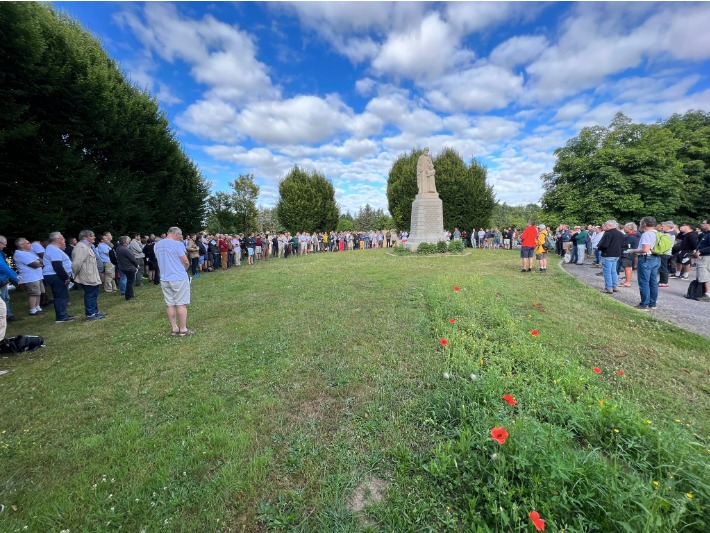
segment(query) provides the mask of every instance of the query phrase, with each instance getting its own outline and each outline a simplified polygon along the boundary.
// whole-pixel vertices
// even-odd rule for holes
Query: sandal
[[[177,334],[181,337],[183,337],[195,334],[195,330],[189,329],[188,329],[184,331],[181,331]]]
[[[170,335],[171,336],[178,336],[179,332],[180,331],[172,331]]]

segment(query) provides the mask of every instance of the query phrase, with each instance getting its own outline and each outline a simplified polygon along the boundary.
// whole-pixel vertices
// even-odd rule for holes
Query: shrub
[[[399,256],[410,255],[412,251],[399,244],[395,244],[392,249],[392,253]]]
[[[417,249],[417,253],[423,255],[429,255],[437,253],[437,245],[429,243],[420,243]]]
[[[448,251],[448,247],[446,242],[444,241],[438,241],[436,245],[436,252],[439,253],[445,253]]]
[[[463,242],[460,240],[453,240],[449,242],[448,249],[450,253],[457,254],[462,254],[464,251]]]

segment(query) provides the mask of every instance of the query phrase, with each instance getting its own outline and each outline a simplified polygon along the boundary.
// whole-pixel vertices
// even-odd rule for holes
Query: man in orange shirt
[[[531,272],[534,265],[534,252],[538,235],[538,232],[532,221],[529,221],[527,226],[521,236],[521,255],[523,268],[521,272]]]

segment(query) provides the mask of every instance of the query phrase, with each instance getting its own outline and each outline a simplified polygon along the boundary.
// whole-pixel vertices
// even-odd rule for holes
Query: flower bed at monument
[[[401,520],[390,516],[388,523],[397,527],[416,522],[424,514],[435,515],[436,529],[491,531],[674,531],[702,531],[710,521],[709,450],[684,426],[657,427],[632,400],[611,392],[619,380],[635,379],[621,367],[582,368],[568,355],[548,347],[546,330],[523,330],[504,302],[482,298],[486,291],[472,283],[454,290],[455,279],[433,286],[426,296],[431,309],[442,373],[441,387],[429,399],[420,423],[432,430],[435,446],[422,452],[405,452],[396,475],[398,489],[391,496],[402,513]]]

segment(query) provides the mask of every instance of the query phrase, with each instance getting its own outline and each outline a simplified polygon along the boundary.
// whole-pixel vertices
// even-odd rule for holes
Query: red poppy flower
[[[459,292],[460,290],[459,286],[454,286],[454,290],[455,292]]]
[[[447,346],[448,344],[448,340],[444,338],[443,337],[440,341],[440,344],[443,346]]]
[[[500,444],[505,444],[506,439],[509,435],[507,431],[503,428],[496,427],[491,430],[492,439],[496,441]]]
[[[624,371],[620,371],[622,370],[614,372],[618,375],[624,375]]]
[[[602,374],[602,369],[598,367],[594,367],[593,370],[594,372],[598,374]]]
[[[516,405],[517,403],[513,396],[512,396],[509,394],[504,394],[502,398],[509,404],[512,406]]]
[[[545,522],[542,518],[541,520],[539,513],[536,511],[532,511],[528,514],[533,523],[537,531],[544,531],[545,527]]]
[[[456,322],[456,319],[454,318],[452,318],[448,321],[453,324],[454,323]]]
[[[534,329],[529,333],[533,336],[538,338],[539,334],[538,330]]]

